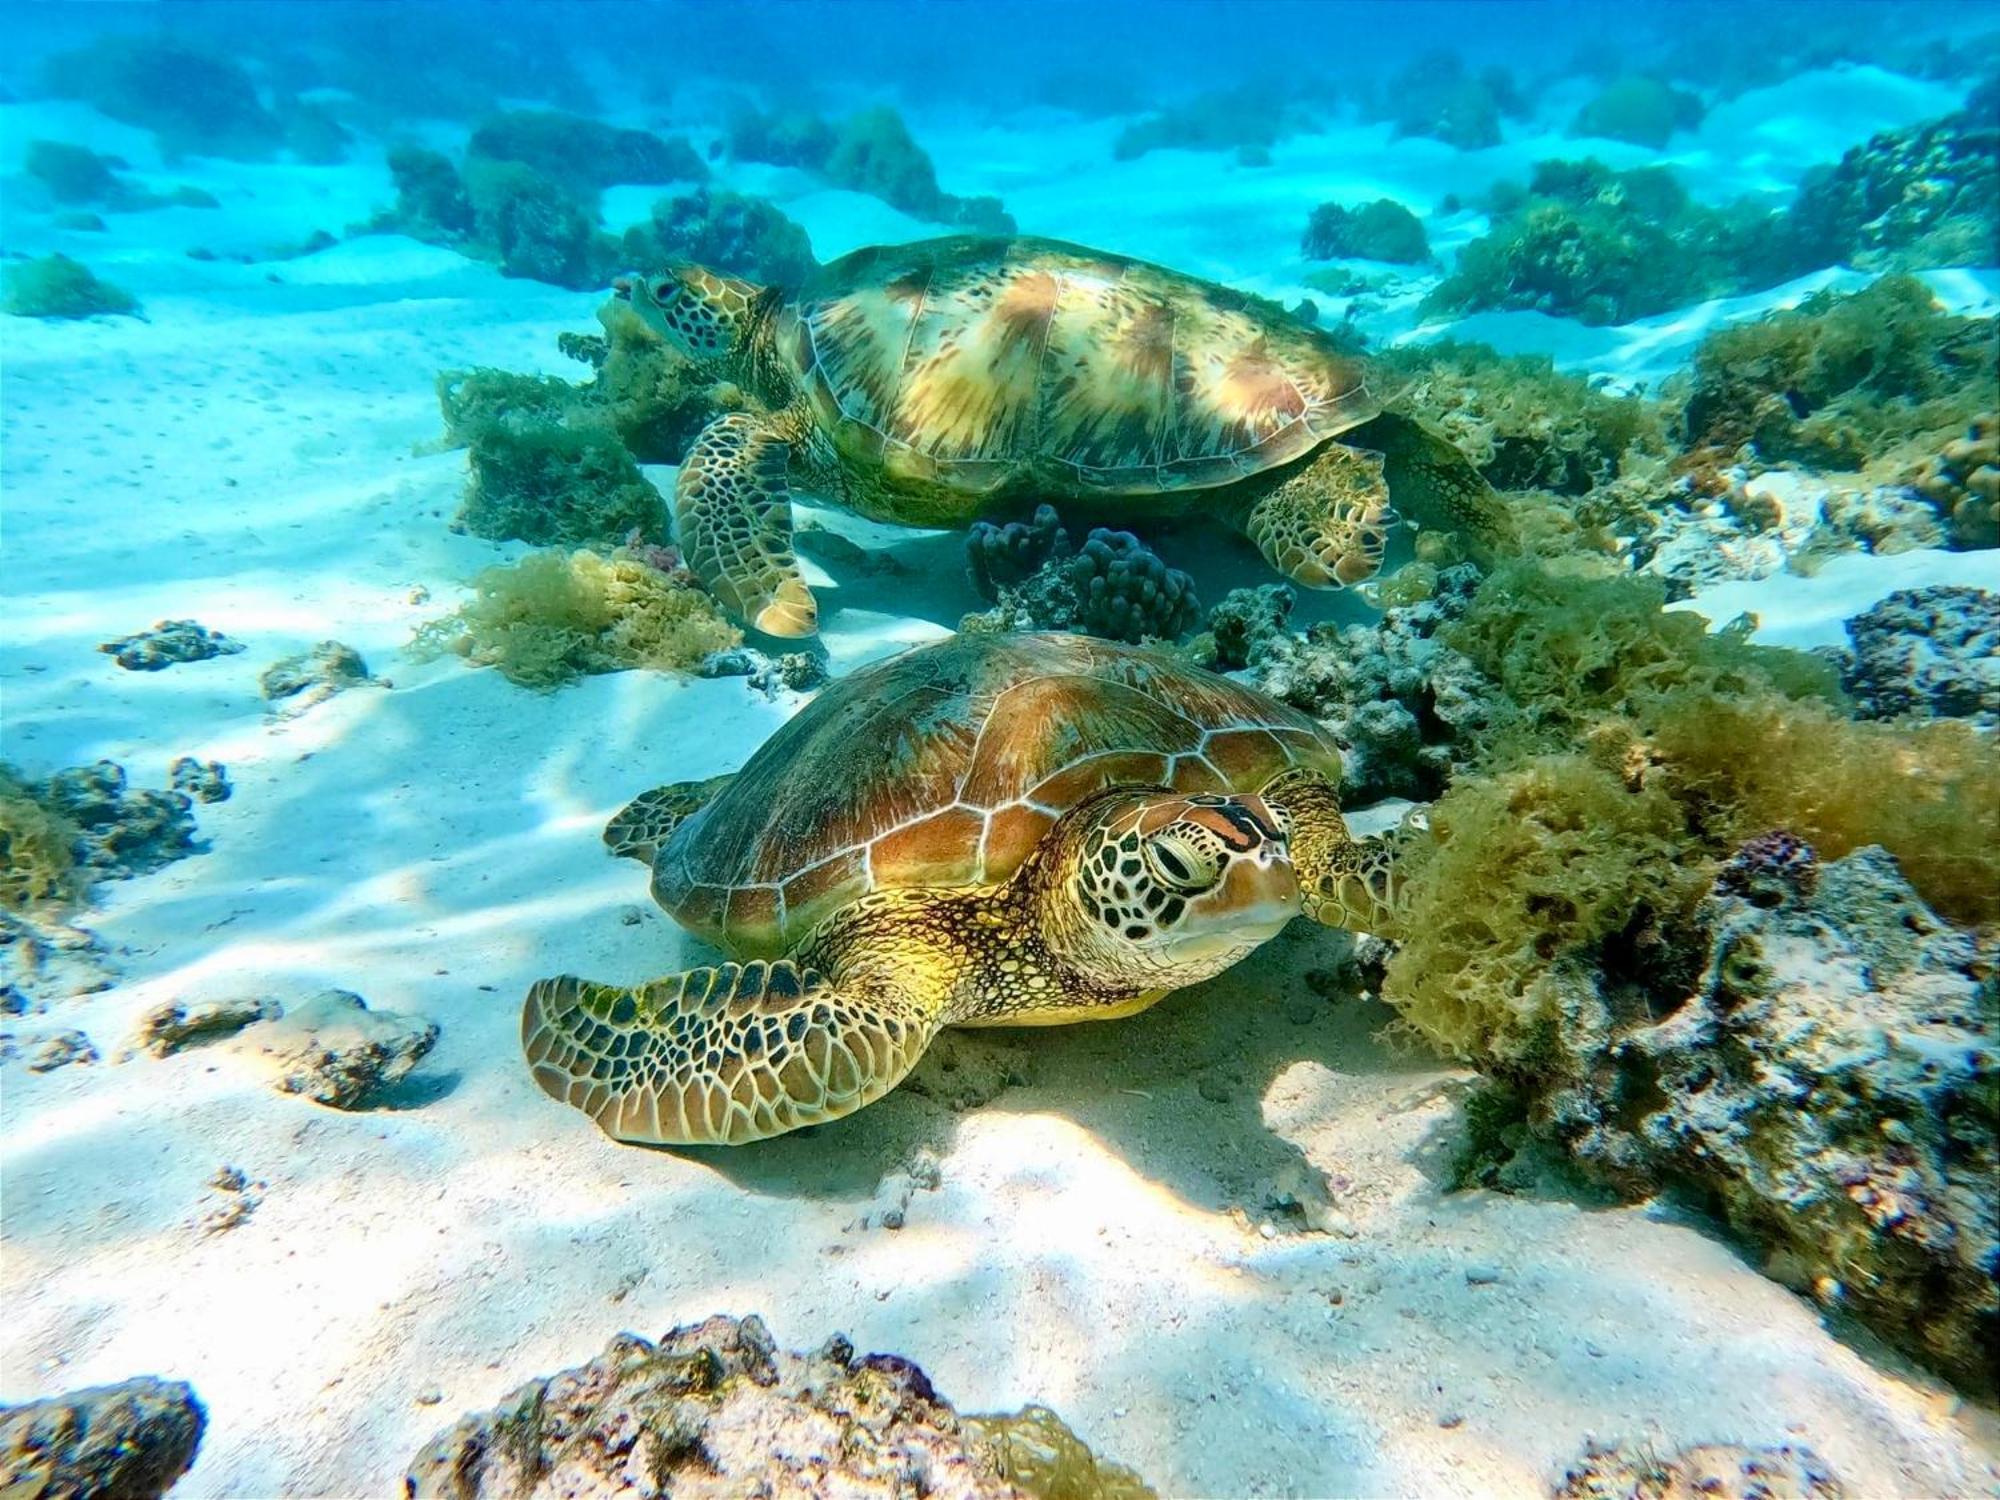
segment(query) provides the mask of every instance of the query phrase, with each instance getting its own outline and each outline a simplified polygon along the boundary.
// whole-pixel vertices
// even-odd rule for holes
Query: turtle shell
[[[1330,734],[1312,719],[1259,691],[1142,648],[1071,635],[973,634],[915,649],[840,679],[762,745],[720,794],[677,827],[654,861],[653,894],[688,929],[744,958],[780,956],[834,910],[875,889],[997,883],[1011,875],[1063,811],[1108,785],[1165,786],[1189,792],[1257,791],[1287,767],[1302,766],[1339,778],[1340,754]]]
[[[1327,337],[1238,292],[1136,260],[1047,239],[956,237],[856,251],[825,266],[781,318],[778,335],[823,428],[851,462],[879,464],[885,476],[978,495],[1032,481],[1043,494],[1124,497],[1229,484],[1302,457],[1321,442],[1379,414],[1360,365],[1339,352]]]

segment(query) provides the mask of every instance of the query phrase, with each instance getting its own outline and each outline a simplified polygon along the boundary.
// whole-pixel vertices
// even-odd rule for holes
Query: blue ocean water
[[[1998,1494],[1994,1029],[2000,833],[2000,7],[1979,3],[983,3],[415,3],[411,0],[58,4],[0,3],[0,591],[0,1448],[22,1494],[1656,1494],[1661,1474],[1719,1493]]]

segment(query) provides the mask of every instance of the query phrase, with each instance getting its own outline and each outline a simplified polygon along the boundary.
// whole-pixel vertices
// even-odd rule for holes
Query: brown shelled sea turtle
[[[631,989],[561,977],[536,983],[524,1004],[522,1042],[537,1083],[623,1141],[672,1144],[743,1143],[851,1113],[894,1087],[941,1027],[1053,1024],[1128,1016],[1235,963],[1302,912],[1326,923],[1386,931],[1391,869],[1388,842],[1352,840],[1337,808],[1338,749],[1316,721],[1258,691],[1152,651],[1073,635],[962,635],[873,665],[836,682],[766,742],[735,776],[648,791],[614,818],[604,836],[614,851],[651,862],[655,899],[688,928],[742,961],[680,972]]]
[[[1063,502],[1112,521],[1206,511],[1238,523],[1276,569],[1310,588],[1358,584],[1378,571],[1395,501],[1417,519],[1483,536],[1498,528],[1498,499],[1451,444],[1408,419],[1383,413],[1359,365],[1324,335],[1243,294],[1140,261],[1048,239],[954,237],[856,251],[822,267],[795,296],[689,266],[617,284],[644,321],[684,354],[753,394],[759,409],[722,415],[701,432],[680,470],[675,501],[680,548],[690,567],[742,619],[774,635],[814,634],[818,611],[792,554],[789,498],[794,484],[879,521],[944,528]]]

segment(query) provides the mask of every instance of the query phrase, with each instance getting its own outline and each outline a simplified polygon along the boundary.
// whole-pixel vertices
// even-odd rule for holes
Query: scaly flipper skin
[[[1484,478],[1450,441],[1407,416],[1385,412],[1346,435],[1346,440],[1377,445],[1383,454],[1385,476],[1390,494],[1401,513],[1421,525],[1458,532],[1474,560],[1490,563],[1498,551],[1504,551],[1511,531],[1504,503]]]
[[[1305,587],[1336,590],[1372,579],[1380,568],[1389,529],[1394,523],[1381,456],[1332,443],[1264,495],[1250,510],[1243,529],[1274,567]]]
[[[649,865],[677,826],[723,791],[733,779],[733,773],[705,780],[676,783],[657,787],[637,796],[609,821],[603,833],[603,841],[614,856],[632,858]]]
[[[891,1090],[923,1053],[941,1019],[893,991],[865,995],[839,992],[819,974],[788,961],[690,969],[633,989],[589,983],[570,976],[540,981],[529,992],[522,1018],[523,1046],[534,1077],[545,1092],[587,1113],[614,1139],[643,1144],[740,1145],[849,1114]]]
[[[1405,836],[1398,831],[1359,840],[1352,837],[1341,813],[1335,784],[1315,772],[1295,769],[1282,773],[1265,787],[1263,796],[1288,816],[1290,847],[1306,914],[1322,924],[1394,939],[1400,932],[1398,858]]]
[[[792,524],[788,472],[792,447],[768,417],[735,411],[718,418],[702,431],[680,468],[675,498],[677,537],[686,563],[725,606],[764,633],[788,637],[812,636],[818,629],[817,604],[802,578],[791,546]]]

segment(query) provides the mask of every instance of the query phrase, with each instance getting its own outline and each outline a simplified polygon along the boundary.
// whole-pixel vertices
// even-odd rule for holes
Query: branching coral
[[[708,596],[677,575],[666,574],[622,549],[604,556],[591,551],[533,553],[514,564],[486,569],[473,580],[474,597],[453,614],[420,629],[416,644],[421,651],[457,653],[476,665],[495,667],[512,682],[545,691],[583,676],[629,669],[688,670],[711,653],[739,644],[741,637]]]
[[[130,293],[97,277],[79,262],[59,253],[8,265],[5,269],[5,310],[9,315],[50,319],[80,319],[100,315],[131,315],[139,312],[139,303]]]

